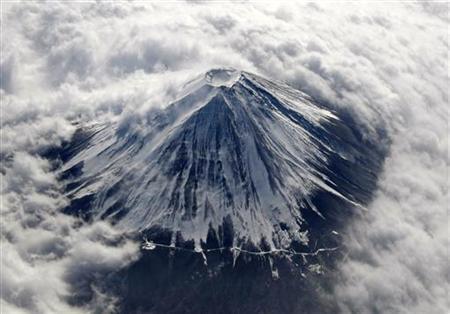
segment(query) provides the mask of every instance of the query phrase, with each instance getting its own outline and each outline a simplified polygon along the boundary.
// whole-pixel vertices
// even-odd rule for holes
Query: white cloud
[[[88,276],[105,274],[105,272],[117,270],[126,265],[138,256],[138,247],[132,242],[123,237],[121,233],[105,223],[100,222],[81,227],[75,218],[63,215],[56,211],[67,202],[60,193],[56,179],[49,169],[49,165],[47,161],[23,152],[15,152],[12,164],[2,176],[2,219],[1,223],[2,237],[2,253],[1,257],[2,273],[2,309],[15,312],[14,308],[18,307],[33,313],[60,313],[83,312],[87,309],[70,306],[66,299],[77,292],[73,290],[74,283],[86,282],[85,291],[90,289]],[[117,245],[108,244],[108,241],[115,241]]]
[[[218,65],[230,66],[260,73],[270,78],[280,79],[338,107],[350,109],[366,129],[368,137],[377,142],[380,128],[387,132],[392,142],[390,154],[368,215],[350,226],[346,240],[350,250],[349,258],[341,265],[340,281],[335,286],[335,296],[342,312],[427,313],[445,312],[450,306],[445,296],[449,288],[447,195],[448,151],[448,5],[430,2],[418,3],[322,4],[318,3],[271,5],[224,3],[29,3],[5,4],[2,19],[4,42],[1,61],[2,93],[2,262],[2,305],[4,310],[55,313],[87,310],[69,306],[63,297],[70,292],[71,280],[63,274],[121,268],[136,256],[136,246],[126,241],[118,248],[109,246],[96,236],[100,229],[106,237],[115,238],[121,235],[104,223],[77,228],[74,219],[57,213],[57,209],[66,202],[47,162],[35,156],[41,150],[69,138],[74,130],[67,118],[92,119],[115,116],[126,119],[156,106],[163,106],[176,95],[176,86],[189,76]],[[108,298],[98,291],[96,301]],[[77,265],[85,263],[87,268],[81,270]]]

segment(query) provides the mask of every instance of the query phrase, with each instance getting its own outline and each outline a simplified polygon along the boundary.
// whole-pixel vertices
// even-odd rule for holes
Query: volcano
[[[103,290],[118,296],[120,313],[331,313],[336,305],[329,302],[323,289],[338,260],[346,254],[340,234],[355,216],[365,212],[365,206],[371,199],[386,153],[385,149],[373,143],[350,113],[326,103],[322,103],[289,85],[246,72],[225,68],[211,70],[196,77],[181,86],[174,101],[142,114],[134,113],[119,119],[78,123],[76,135],[56,153],[60,162],[59,175],[71,204],[63,209],[66,213],[79,216],[86,221],[107,220],[125,232],[135,234],[142,243],[141,258],[127,268],[95,283]],[[75,304],[89,298],[84,290],[75,293]]]
[[[382,155],[364,140],[354,121],[319,103],[306,94],[283,83],[271,81],[247,72],[230,69],[214,69],[186,83],[181,90],[179,99],[161,109],[152,110],[140,118],[82,125],[73,140],[65,149],[62,176],[67,185],[67,194],[73,203],[67,210],[94,219],[110,219],[120,228],[144,232],[149,230],[170,231],[172,246],[180,238],[193,241],[200,249],[211,235],[222,245],[226,242],[225,230],[228,230],[228,244],[235,246],[251,245],[259,248],[263,244],[271,249],[290,248],[293,242],[306,246],[310,245],[312,236],[335,234],[351,212],[363,210],[376,182],[376,169],[380,166]]]

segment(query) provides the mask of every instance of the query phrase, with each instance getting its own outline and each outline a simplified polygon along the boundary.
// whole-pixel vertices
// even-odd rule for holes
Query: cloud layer
[[[58,210],[66,201],[48,163],[37,155],[40,151],[71,137],[74,128],[68,120],[115,119],[132,119],[152,107],[165,105],[176,96],[177,86],[187,78],[215,66],[231,66],[285,81],[336,107],[347,108],[357,117],[369,138],[378,142],[380,129],[386,132],[393,143],[376,196],[369,209],[369,214],[349,227],[346,241],[351,253],[342,264],[334,295],[342,312],[369,313],[442,313],[450,308],[446,295],[449,288],[447,195],[448,185],[448,5],[436,3],[385,3],[324,5],[317,3],[290,5],[215,3],[62,3],[25,3],[4,4],[2,14],[3,40],[1,65],[2,121],[1,173],[2,177],[2,307],[5,312],[62,313],[91,310],[103,302],[115,303],[93,287],[94,302],[81,309],[65,297],[74,293],[74,278],[81,274],[107,272],[121,268],[137,257],[137,246],[103,222],[81,227],[75,219],[58,214]]]

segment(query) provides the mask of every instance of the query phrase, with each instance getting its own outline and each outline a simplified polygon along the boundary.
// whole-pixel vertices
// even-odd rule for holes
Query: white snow
[[[230,87],[239,80],[242,72],[232,68],[219,68],[217,69],[213,69],[209,71],[205,74],[204,79],[206,83],[212,86],[218,87],[223,86]]]

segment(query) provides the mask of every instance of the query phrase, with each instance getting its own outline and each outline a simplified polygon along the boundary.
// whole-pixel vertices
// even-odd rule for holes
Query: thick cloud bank
[[[188,78],[214,66],[230,66],[282,80],[338,107],[345,107],[356,115],[372,141],[379,141],[379,130],[384,130],[393,143],[376,196],[365,217],[350,226],[346,238],[350,253],[341,266],[333,294],[342,313],[443,313],[449,310],[448,294],[450,275],[448,256],[448,110],[448,3],[415,3],[385,2],[364,4],[311,4],[286,5],[219,3],[70,3],[22,3],[2,4],[1,93],[2,97],[1,194],[2,279],[1,306],[4,313],[66,313],[113,309],[115,300],[90,284],[89,275],[101,275],[122,268],[138,256],[138,246],[105,223],[81,225],[73,218],[59,214],[57,210],[67,202],[51,170],[53,165],[38,156],[46,148],[59,144],[73,134],[74,128],[68,120],[121,119],[131,123],[149,108],[164,105],[176,95],[176,86]],[[80,307],[73,297],[80,288],[91,295],[94,300]]]

